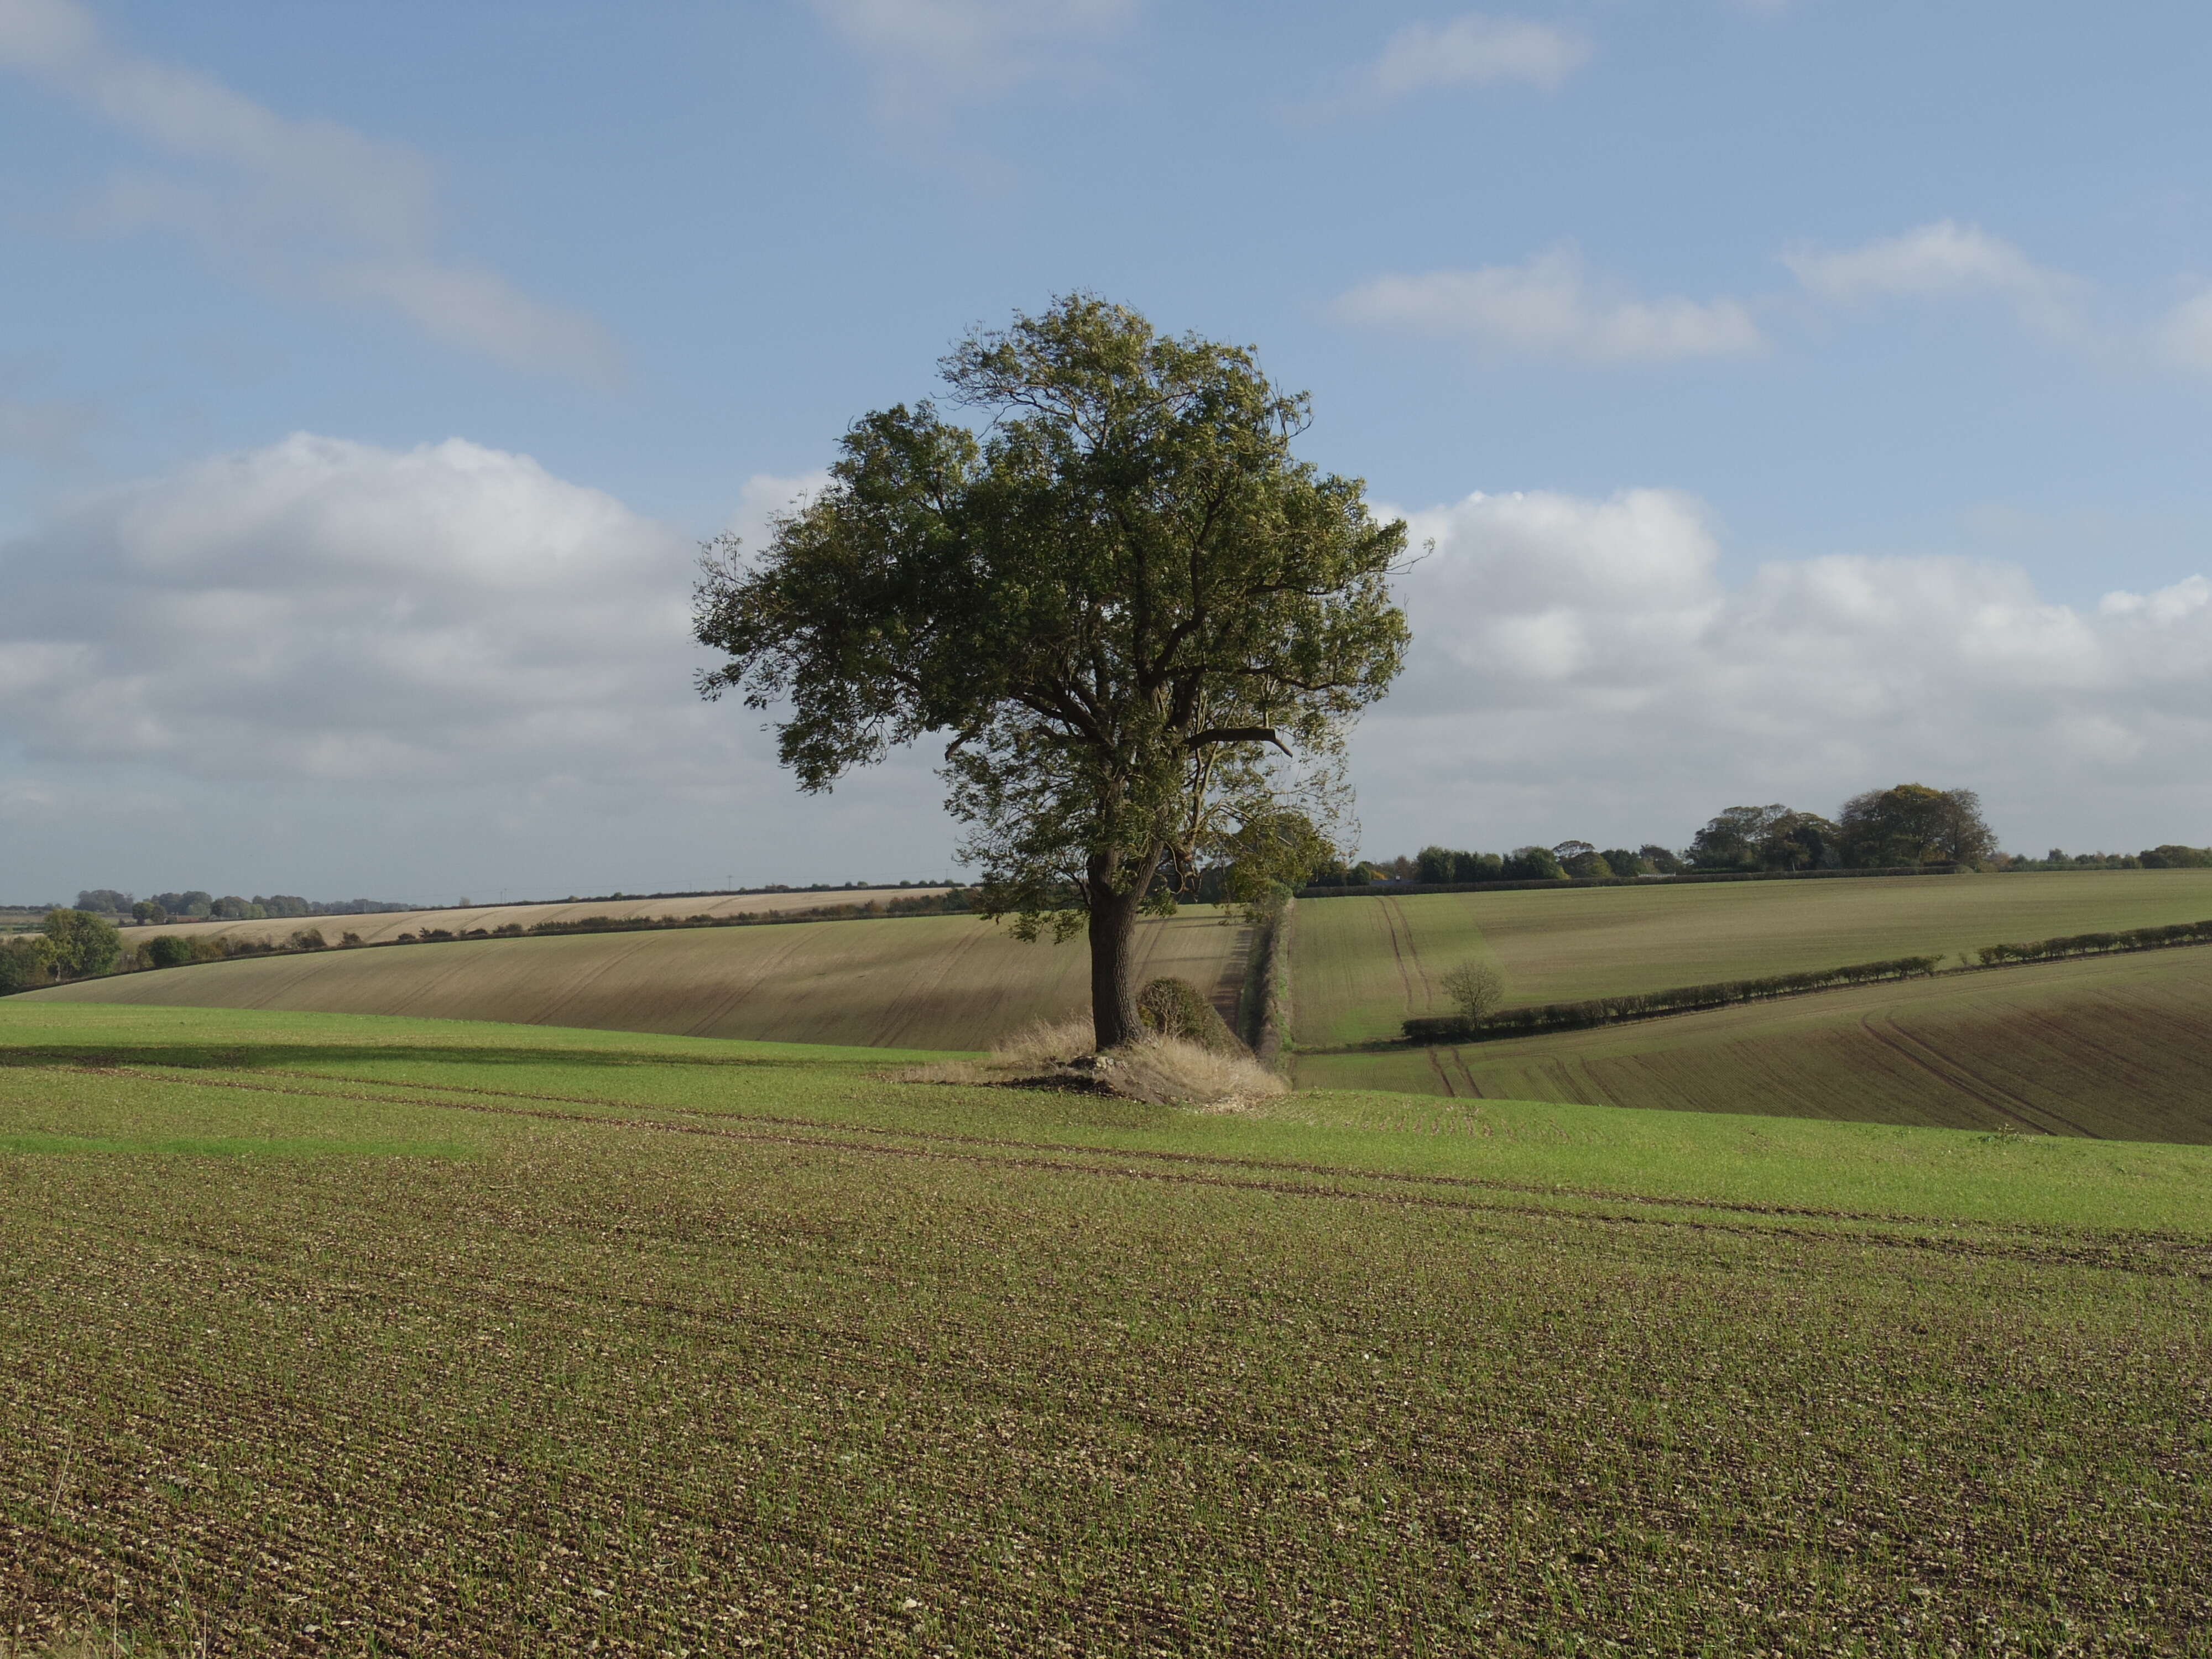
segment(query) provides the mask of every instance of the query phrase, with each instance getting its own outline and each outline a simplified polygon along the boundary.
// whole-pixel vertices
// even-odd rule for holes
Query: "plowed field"
[[[1571,1000],[1921,954],[1954,955],[1986,944],[2212,919],[2212,871],[2173,870],[1800,881],[1317,899],[1298,904],[1294,958],[1296,1039],[1302,1047],[1324,1048],[1395,1036],[1405,1018],[1451,1012],[1437,986],[1440,975],[1462,960],[1492,961],[1506,977],[1509,1006]]]
[[[133,945],[164,933],[197,938],[227,937],[266,942],[283,941],[301,928],[316,927],[334,945],[345,932],[356,933],[364,943],[380,943],[431,927],[457,933],[512,925],[530,927],[548,922],[568,922],[590,917],[629,919],[764,914],[932,895],[947,890],[941,887],[719,895],[668,898],[635,898],[467,907],[257,921],[179,922],[121,928],[125,942]]]
[[[848,1053],[466,1024],[77,1006],[10,1000],[0,1021],[0,1641],[88,1632],[93,1650],[170,1655],[1176,1654],[2191,1654],[2212,1626],[2212,1156],[2201,1150],[1655,1112],[1305,1094],[1270,1117],[1216,1116],[1059,1094],[885,1083]]]
[[[1036,1019],[1062,1017],[1089,1008],[1088,957],[1085,943],[1023,945],[995,925],[963,915],[447,942],[255,958],[115,976],[31,994],[33,1000],[409,1015],[805,1042],[974,1050]],[[1138,971],[1142,978],[1170,974],[1197,983],[1232,1018],[1250,941],[1245,927],[1220,925],[1210,907],[1139,926]]]
[[[2175,1142],[2212,1143],[2212,945],[2011,968],[1850,989],[1550,1036],[1442,1048],[1299,1055],[1296,1074],[1305,1086],[1401,1090],[1460,1097],[1574,1101],[1682,1111],[1737,1112]]]

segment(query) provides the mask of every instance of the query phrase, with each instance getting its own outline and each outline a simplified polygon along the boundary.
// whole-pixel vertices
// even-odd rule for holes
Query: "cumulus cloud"
[[[2009,304],[2024,326],[2045,334],[2066,336],[2078,331],[2086,283],[2069,274],[2036,264],[2017,246],[1978,228],[1946,219],[1839,252],[1800,248],[1784,253],[1784,262],[1809,294],[1831,303],[1850,305],[1886,298],[1922,299],[1965,295],[1992,296]]]
[[[599,492],[553,477],[531,459],[455,440],[403,453],[306,434],[105,496],[0,551],[0,668],[11,736],[37,757],[145,762],[203,776],[349,780],[514,777],[583,766],[615,773],[667,761],[678,730],[688,744],[690,539]]]
[[[604,380],[616,371],[616,351],[603,328],[586,315],[528,296],[499,274],[456,263],[437,252],[434,175],[422,156],[331,122],[284,118],[200,73],[134,54],[107,40],[80,0],[0,0],[0,65],[39,79],[141,141],[170,164],[168,170],[114,178],[89,215],[94,225],[117,233],[155,228],[184,235],[219,264],[243,263],[255,276],[295,291],[373,303],[398,313],[434,337],[514,366]]]
[[[1397,31],[1388,40],[1379,58],[1361,76],[1362,90],[1372,100],[1388,101],[1417,92],[1451,87],[1486,87],[1515,82],[1553,91],[1587,62],[1592,52],[1588,39],[1577,33],[1521,19],[1469,14],[1445,23],[1414,23]]]
[[[1110,38],[1126,26],[1136,12],[1134,0],[813,0],[814,9],[837,36],[869,62],[886,118],[897,121],[931,121],[956,102],[1000,94],[1039,75],[1066,71],[1073,53]]]
[[[1433,337],[1462,339],[1500,350],[1608,364],[1745,356],[1762,349],[1765,339],[1749,307],[1732,298],[1700,301],[1679,297],[1644,300],[1623,293],[1615,284],[1589,278],[1576,250],[1563,246],[1539,254],[1523,264],[1380,276],[1340,296],[1334,309],[1344,322]]]
[[[1410,517],[1415,536],[1437,546],[1402,581],[1416,642],[1406,680],[1363,728],[1358,764],[1371,848],[1429,840],[1680,839],[1723,805],[1780,799],[1826,811],[1855,789],[1911,777],[1982,789],[2001,831],[2073,840],[2207,839],[2212,777],[2212,583],[2195,576],[2152,593],[2115,592],[2088,611],[2043,599],[2025,572],[2003,562],[1840,556],[1771,564],[1733,582],[1723,574],[1722,543],[1707,510],[1694,497],[1647,489],[1600,500],[1552,494],[1480,495]]]

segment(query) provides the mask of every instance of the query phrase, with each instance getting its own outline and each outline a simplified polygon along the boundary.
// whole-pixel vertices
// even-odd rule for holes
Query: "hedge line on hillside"
[[[1665,1013],[1707,1010],[1833,987],[1933,975],[1942,967],[1942,956],[1904,957],[1824,969],[1744,979],[1568,1003],[1558,1003],[1501,1011],[1474,1023],[1461,1017],[1416,1018],[1404,1022],[1406,1037],[1417,1042],[1471,1041],[1579,1029]]]
[[[2069,957],[2156,949],[2212,939],[2212,920],[2197,922],[2058,937],[2044,940],[1994,945],[1982,947],[1976,952],[1980,963],[1987,967],[2006,963],[2058,959]]]
[[[1674,1012],[1696,1012],[1842,986],[1934,975],[1944,971],[1941,956],[1905,957],[1833,969],[1681,988],[1647,994],[1501,1011],[1477,1022],[1455,1016],[1407,1018],[1402,1025],[1407,1041],[1426,1043],[1485,1041],[1589,1027]],[[1982,967],[2112,953],[2121,953],[2212,942],[2212,919],[2194,922],[1980,946],[1976,954]]]
[[[1545,890],[1620,886],[1657,888],[1684,884],[1733,882],[1954,875],[1962,866],[1949,864],[1914,866],[1821,869],[1798,871],[1707,872],[1660,877],[1611,877],[1468,883],[1431,884],[1390,882],[1346,886],[1308,886],[1297,889],[1297,897],[1384,896],[1467,892]]]

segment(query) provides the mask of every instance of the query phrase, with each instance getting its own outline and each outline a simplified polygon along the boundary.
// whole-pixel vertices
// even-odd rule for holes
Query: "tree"
[[[52,981],[53,953],[51,941],[42,935],[20,935],[0,940],[0,995],[46,985]]]
[[[1996,851],[1996,838],[1983,819],[1978,793],[1966,788],[1942,791],[1909,782],[1884,790],[1865,792],[1845,803],[1838,817],[1844,860],[1856,866],[1871,867],[1949,862],[1979,866]]]
[[[142,900],[131,905],[131,914],[135,921],[143,925],[160,925],[168,921],[168,914],[165,907],[157,900]]]
[[[1482,963],[1464,963],[1446,972],[1439,981],[1441,988],[1470,1024],[1477,1024],[1503,1004],[1505,988],[1503,976],[1495,967]]]
[[[1512,880],[1559,880],[1566,878],[1566,873],[1552,850],[1542,847],[1530,846],[1516,849],[1503,860],[1502,872],[1504,878]]]
[[[1671,849],[1655,843],[1646,843],[1638,850],[1638,856],[1653,872],[1670,875],[1680,873],[1686,866],[1683,859]]]
[[[115,890],[85,890],[78,893],[75,908],[82,912],[112,915],[129,913],[133,906],[133,895]]]
[[[105,975],[112,968],[121,951],[121,939],[116,927],[105,917],[74,908],[57,908],[47,913],[41,928],[51,947],[53,972],[58,978],[72,979]]]
[[[924,403],[866,414],[847,431],[826,487],[775,521],[763,555],[749,563],[729,538],[710,544],[696,595],[696,635],[727,660],[700,680],[702,694],[789,708],[776,727],[781,759],[811,793],[924,735],[945,733],[948,807],[968,828],[959,855],[981,869],[977,908],[1029,938],[1089,930],[1095,1037],[1103,1048],[1138,1035],[1129,957],[1139,911],[1172,905],[1174,893],[1244,826],[1291,805],[1328,821],[1350,718],[1383,693],[1401,666],[1409,633],[1386,585],[1405,546],[1405,525],[1371,517],[1360,481],[1320,473],[1290,453],[1309,420],[1308,399],[1274,388],[1247,349],[1160,335],[1136,312],[1079,295],[961,342],[940,365],[954,400],[987,417],[980,436]]]

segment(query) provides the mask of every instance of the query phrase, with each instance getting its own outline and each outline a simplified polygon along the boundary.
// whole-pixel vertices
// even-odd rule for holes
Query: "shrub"
[[[1505,989],[1504,977],[1494,966],[1470,961],[1456,966],[1443,975],[1439,984],[1468,1024],[1479,1024],[1503,1004]]]
[[[317,951],[328,948],[328,942],[319,927],[311,927],[296,930],[290,935],[289,943],[292,949],[302,951]]]
[[[142,957],[152,969],[166,969],[189,963],[196,958],[193,942],[178,935],[162,934],[148,940],[141,948]]]
[[[1202,993],[1188,981],[1166,975],[1149,981],[1137,996],[1138,1015],[1146,1030],[1153,1034],[1193,1042],[1217,1053],[1248,1052]]]
[[[50,982],[52,977],[52,946],[44,935],[23,935],[0,940],[0,995],[32,988]]]

